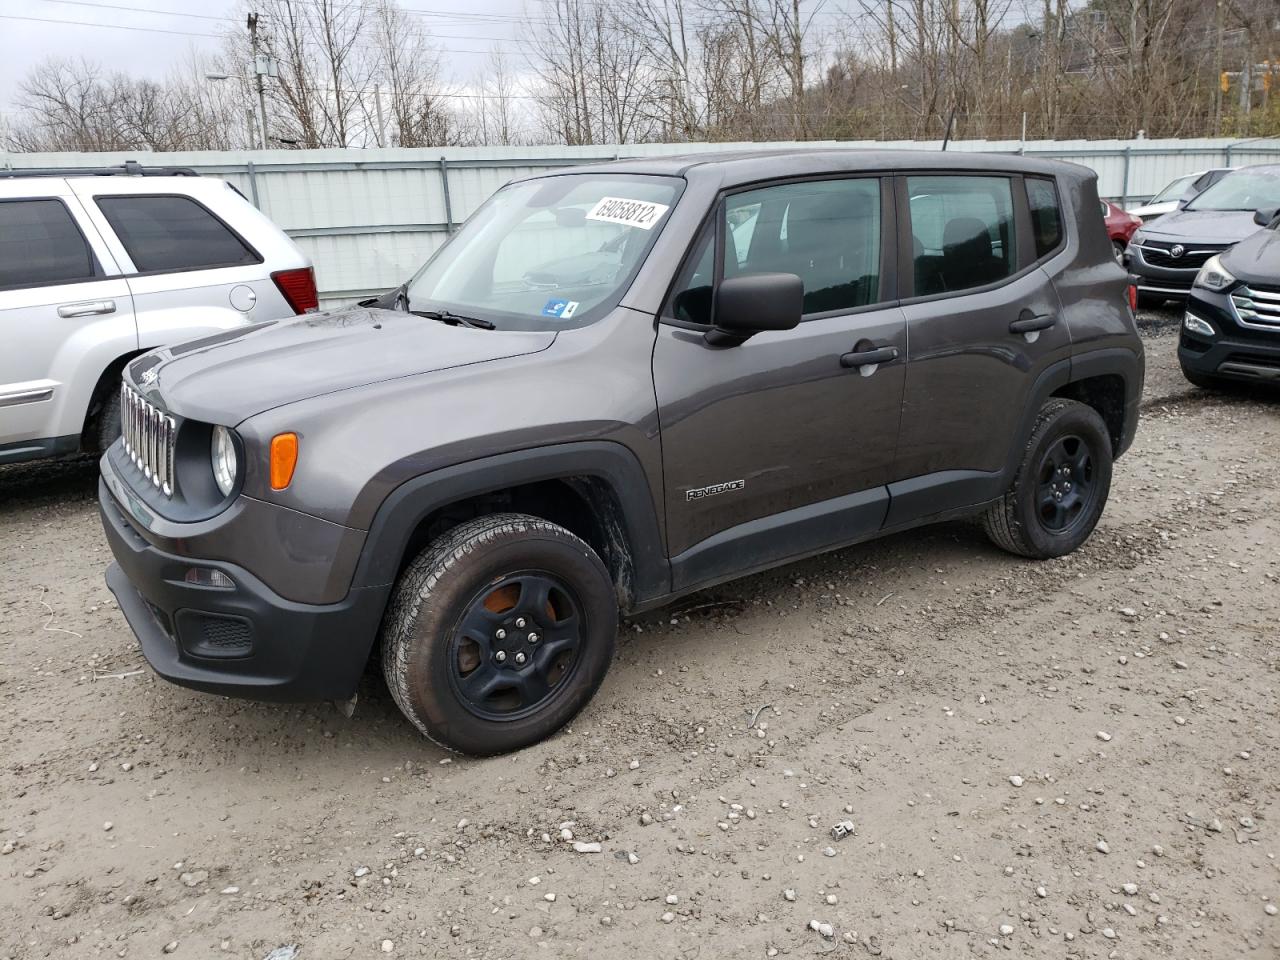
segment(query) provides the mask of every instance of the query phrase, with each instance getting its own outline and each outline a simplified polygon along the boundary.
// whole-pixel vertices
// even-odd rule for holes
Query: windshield
[[[1179,200],[1185,195],[1195,179],[1197,175],[1191,174],[1174,180],[1148,202],[1152,204]]]
[[[429,261],[407,285],[408,308],[413,311],[447,311],[492,321],[501,330],[557,330],[589,324],[617,304],[659,231],[684,182],[672,177],[583,174],[546,177],[513,184],[495,193]]]
[[[1186,209],[1216,211],[1254,211],[1261,208],[1280,206],[1280,172],[1239,170],[1230,174],[1196,197]]]

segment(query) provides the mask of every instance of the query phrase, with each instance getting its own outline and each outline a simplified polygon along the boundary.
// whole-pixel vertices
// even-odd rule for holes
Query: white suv
[[[293,241],[227,183],[178,168],[145,168],[133,163],[100,170],[0,170],[0,422],[0,464],[105,448],[119,435],[120,372],[127,361],[151,348],[199,338],[242,325],[314,311],[318,303],[312,264]]]

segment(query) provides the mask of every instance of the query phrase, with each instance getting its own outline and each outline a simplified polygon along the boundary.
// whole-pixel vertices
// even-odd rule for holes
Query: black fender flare
[[[1112,453],[1115,458],[1121,456],[1131,444],[1136,431],[1144,376],[1143,355],[1129,348],[1116,347],[1091,351],[1056,362],[1041,372],[1033,385],[1021,418],[1016,436],[1017,442],[1011,446],[1009,457],[1001,476],[1000,491],[1006,490],[1015,476],[1041,407],[1059,390],[1076,382],[1103,375],[1119,375],[1125,386],[1124,420],[1120,443]]]
[[[647,475],[635,454],[622,444],[609,441],[581,441],[503,453],[438,469],[403,482],[387,496],[375,514],[353,578],[352,588],[387,587],[394,582],[411,535],[420,522],[439,509],[460,500],[534,482],[579,477],[597,478],[607,484],[622,507],[621,521],[627,540],[632,568],[631,606],[670,593],[671,578],[658,517]]]

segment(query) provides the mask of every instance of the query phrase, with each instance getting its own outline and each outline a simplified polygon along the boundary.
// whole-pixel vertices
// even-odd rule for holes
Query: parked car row
[[[1280,382],[1280,165],[1259,165],[1225,171],[1208,187],[1177,203],[1177,209],[1160,217],[1155,224],[1145,223],[1132,236],[1124,258],[1141,306],[1153,307],[1171,299],[1186,304],[1178,356],[1189,381],[1203,387],[1221,386],[1231,382]]]
[[[294,244],[224,183],[181,175],[0,179],[0,291],[32,298],[11,329],[50,340],[49,361],[28,358],[0,395],[0,411],[44,412],[0,453],[16,459],[101,444],[100,513],[114,561],[106,579],[153,669],[172,682],[209,692],[286,700],[349,700],[371,656],[378,658],[393,698],[419,732],[448,748],[481,755],[524,747],[565,725],[598,689],[612,658],[618,618],[748,573],[941,519],[979,516],[994,544],[1025,558],[1061,557],[1088,539],[1106,504],[1113,464],[1134,439],[1145,367],[1122,260],[1148,262],[1179,223],[1236,229],[1233,206],[1271,197],[1275,167],[1232,171],[1153,227],[1099,198],[1095,175],[1081,166],[1016,157],[914,152],[767,151],[636,160],[569,169],[515,181],[495,193],[414,276],[379,298],[286,322],[317,307],[314,274]],[[1248,215],[1269,228],[1224,253],[1217,247],[1193,268],[1180,358],[1196,383],[1280,374],[1280,284],[1268,265],[1278,249],[1276,208]]]

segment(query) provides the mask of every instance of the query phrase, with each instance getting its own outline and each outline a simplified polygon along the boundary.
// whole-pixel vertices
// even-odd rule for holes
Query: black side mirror
[[[1185,196],[1177,201],[1176,209],[1179,211],[1185,209],[1194,197]]]
[[[716,346],[732,346],[740,344],[755,334],[764,331],[792,329],[799,324],[803,311],[803,283],[798,275],[787,273],[759,273],[724,279],[715,291],[713,316],[714,326],[704,337],[707,343]]]
[[[1258,225],[1265,227],[1270,225],[1280,214],[1280,207],[1269,207],[1256,210],[1253,217],[1253,222]]]

